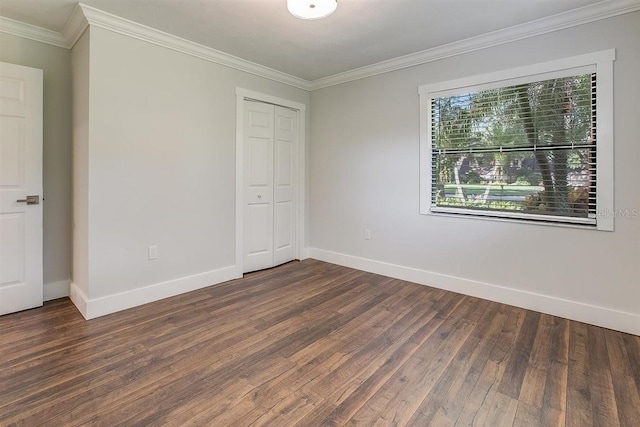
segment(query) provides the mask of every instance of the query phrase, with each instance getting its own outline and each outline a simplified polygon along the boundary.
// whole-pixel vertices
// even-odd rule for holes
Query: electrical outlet
[[[148,249],[148,259],[150,260],[154,260],[158,258],[158,247],[154,245],[155,246],[149,246]]]
[[[371,233],[369,229],[364,229],[364,239],[366,240],[370,240],[371,238]]]

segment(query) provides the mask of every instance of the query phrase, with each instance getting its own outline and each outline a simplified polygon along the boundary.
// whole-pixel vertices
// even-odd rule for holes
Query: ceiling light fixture
[[[287,5],[289,12],[297,18],[311,20],[323,18],[332,14],[337,9],[337,0],[287,0]]]

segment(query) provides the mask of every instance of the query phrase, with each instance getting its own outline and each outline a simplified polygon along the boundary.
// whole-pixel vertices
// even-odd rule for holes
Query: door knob
[[[26,199],[20,199],[16,201],[19,203],[25,203],[28,205],[32,205],[39,204],[39,196],[35,195],[31,196],[26,196]]]

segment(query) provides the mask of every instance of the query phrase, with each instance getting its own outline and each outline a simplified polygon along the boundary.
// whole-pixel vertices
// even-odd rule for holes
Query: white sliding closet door
[[[295,256],[295,186],[297,135],[297,112],[289,109],[269,104],[245,100],[244,105],[244,176],[243,273],[271,267],[293,260]]]

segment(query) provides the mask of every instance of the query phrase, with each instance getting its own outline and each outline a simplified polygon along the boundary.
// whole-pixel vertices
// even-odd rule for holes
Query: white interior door
[[[42,194],[42,124],[43,74],[41,70],[0,62],[0,315],[43,305],[42,252],[42,206],[39,202]]]
[[[273,170],[274,124],[274,106],[257,102],[245,101],[244,149],[244,234],[243,238],[244,256],[243,268],[245,272],[273,267]]]
[[[274,266],[293,260],[295,256],[295,194],[294,177],[298,175],[295,170],[295,164],[297,141],[297,112],[286,108],[275,106],[274,185]]]
[[[244,174],[243,273],[275,266],[295,259],[296,218],[295,187],[298,124],[297,119],[297,112],[286,108],[264,103],[244,100],[244,131],[243,164]]]

